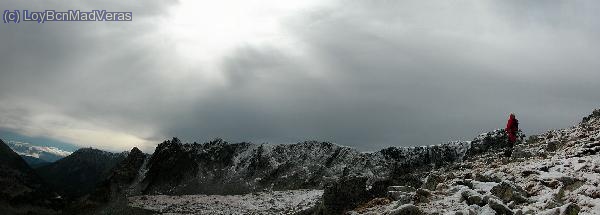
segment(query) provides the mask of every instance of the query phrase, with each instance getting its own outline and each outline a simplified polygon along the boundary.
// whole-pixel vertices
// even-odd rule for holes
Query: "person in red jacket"
[[[506,131],[508,136],[509,142],[511,145],[515,143],[517,139],[518,125],[519,124],[518,121],[515,116],[514,113],[511,113],[508,120],[505,131]]]

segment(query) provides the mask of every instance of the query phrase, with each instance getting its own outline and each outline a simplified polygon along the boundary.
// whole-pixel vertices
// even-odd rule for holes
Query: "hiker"
[[[508,141],[509,145],[504,154],[505,157],[511,157],[512,153],[512,150],[517,139],[518,125],[518,121],[515,116],[514,113],[511,113],[508,120],[505,130],[508,136]]]
[[[514,113],[511,113],[508,120],[505,131],[506,131],[508,136],[509,142],[512,146],[516,141],[517,139],[518,125],[518,121],[515,116]]]

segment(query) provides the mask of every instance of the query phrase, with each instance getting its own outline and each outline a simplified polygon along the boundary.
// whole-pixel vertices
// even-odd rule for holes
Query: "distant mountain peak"
[[[6,144],[14,151],[18,154],[22,156],[26,156],[40,159],[44,161],[51,162],[58,160],[67,156],[73,152],[66,151],[55,147],[45,146],[37,146],[30,143],[23,142],[17,141],[6,141]]]
[[[143,153],[139,148],[135,147],[134,146],[130,152],[129,151],[130,155],[133,154],[143,154]]]

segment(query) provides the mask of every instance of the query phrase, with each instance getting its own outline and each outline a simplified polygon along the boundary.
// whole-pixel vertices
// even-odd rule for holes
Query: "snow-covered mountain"
[[[6,144],[14,151],[21,156],[25,156],[40,159],[47,162],[54,162],[67,156],[71,154],[72,152],[62,150],[55,147],[41,146],[36,146],[26,142],[14,141],[6,141]]]
[[[393,147],[372,153],[362,153],[354,149],[326,142],[303,142],[295,144],[280,144],[276,145],[266,144],[239,143],[231,144],[219,139],[204,144],[184,144],[176,138],[159,144],[145,166],[144,174],[138,186],[143,194],[237,194],[265,190],[316,189],[322,189],[325,185],[336,181],[341,177],[347,175],[363,175],[369,177],[369,183],[393,178],[392,174],[402,168],[416,168],[421,166],[440,165],[450,162],[461,160],[469,146],[469,142],[459,142],[426,147],[398,148]]]

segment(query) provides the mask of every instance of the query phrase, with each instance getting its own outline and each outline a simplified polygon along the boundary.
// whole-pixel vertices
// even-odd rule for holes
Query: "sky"
[[[49,140],[54,143],[122,152],[136,146],[150,153],[158,143],[175,136],[189,142],[203,142],[219,137],[231,142],[292,143],[308,140],[330,141],[368,152],[391,146],[431,145],[454,140],[470,140],[480,133],[505,126],[508,114],[514,111],[525,134],[535,134],[546,130],[572,126],[600,105],[600,25],[600,2],[591,0],[551,1],[523,0],[394,0],[317,0],[295,1],[272,0],[214,1],[194,0],[162,1],[156,0],[126,1],[7,0],[0,2],[0,10],[83,10],[131,11],[134,17],[132,22],[96,22],[0,23],[0,133],[23,139]]]

